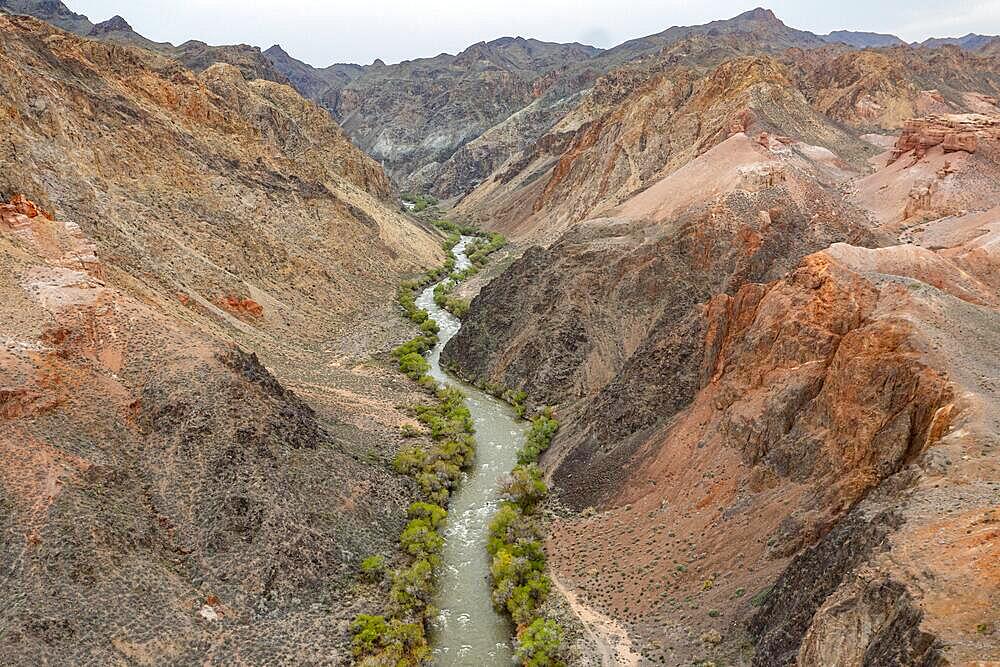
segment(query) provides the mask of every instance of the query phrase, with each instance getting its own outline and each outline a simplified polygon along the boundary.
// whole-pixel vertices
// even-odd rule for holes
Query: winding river
[[[508,405],[448,375],[440,366],[440,350],[460,330],[459,319],[434,304],[433,286],[423,291],[416,301],[417,306],[426,310],[440,326],[439,342],[427,356],[431,368],[429,374],[441,383],[458,387],[464,393],[475,424],[477,449],[475,465],[450,500],[442,569],[435,606],[440,610],[433,624],[434,664],[442,666],[511,666],[513,654],[510,638],[512,631],[509,621],[492,608],[486,536],[487,526],[498,505],[497,479],[512,469],[516,462],[516,453],[525,436],[526,428]],[[457,271],[471,266],[464,251],[475,238],[463,236],[454,249]]]

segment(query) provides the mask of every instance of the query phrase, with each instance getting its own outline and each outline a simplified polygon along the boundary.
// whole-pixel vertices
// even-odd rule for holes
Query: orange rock
[[[890,163],[907,153],[912,151],[916,159],[922,158],[930,148],[940,145],[945,152],[965,151],[970,153],[975,152],[980,139],[1000,140],[1000,116],[979,114],[941,114],[906,121],[904,128],[894,147]]]
[[[25,228],[30,226],[30,219],[22,213],[12,204],[0,204],[0,226],[15,230]]]
[[[945,136],[942,146],[945,152],[964,151],[972,153],[976,151],[977,145],[977,135],[973,132],[962,132],[960,133],[951,133]]]
[[[228,295],[222,300],[221,305],[226,309],[238,316],[247,315],[256,318],[262,317],[264,313],[263,308],[259,303],[249,298],[232,295]]]
[[[35,218],[40,214],[39,210],[33,202],[27,199],[22,195],[16,195],[11,199],[11,203],[18,212],[29,218]]]

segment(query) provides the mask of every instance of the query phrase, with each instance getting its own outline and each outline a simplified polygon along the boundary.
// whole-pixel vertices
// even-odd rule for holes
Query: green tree
[[[516,655],[525,667],[564,667],[565,663],[560,656],[563,632],[561,627],[555,620],[538,618],[527,627],[518,641]]]

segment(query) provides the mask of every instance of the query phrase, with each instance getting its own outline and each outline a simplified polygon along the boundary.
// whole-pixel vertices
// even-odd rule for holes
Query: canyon
[[[394,355],[416,330],[399,289],[421,275],[442,279],[469,266],[456,229],[501,233],[511,242],[454,288],[470,305],[459,321],[437,306],[430,286],[413,307],[436,321],[430,377],[465,389],[481,450],[443,531],[442,614],[427,606],[428,659],[441,664],[500,664],[525,654],[528,626],[486,614],[488,589],[487,518],[510,490],[513,449],[526,434],[511,410],[558,418],[558,430],[538,461],[547,490],[531,530],[543,534],[548,592],[537,613],[559,624],[561,643],[533,665],[981,665],[1000,660],[1000,39],[974,34],[913,44],[884,33],[799,31],[763,7],[699,26],[677,26],[606,49],[505,36],[450,53],[395,64],[309,66],[281,47],[156,42],[136,33],[122,16],[97,24],[57,0],[0,0],[0,520],[4,569],[0,582],[0,660],[6,664],[384,664],[359,652],[354,619],[389,610],[409,553],[399,540],[421,482],[398,471],[399,452],[433,445],[433,426],[420,418],[435,392],[399,373]],[[360,565],[377,555],[384,577]]]
[[[968,55],[952,51],[944,59],[905,49],[900,55],[812,53],[812,59],[734,58],[695,78],[684,65],[635,86],[621,103],[593,109],[589,100],[576,111],[586,118],[563,142],[541,141],[480,199],[474,190],[457,208],[534,245],[477,295],[462,329],[444,350],[443,360],[467,379],[524,389],[538,404],[555,405],[563,426],[543,461],[564,510],[552,519],[548,542],[553,576],[580,607],[580,618],[597,615],[619,664],[967,664],[998,657],[991,622],[997,611],[997,328],[996,180],[998,157],[995,63],[973,68],[986,86],[931,94],[896,79],[892,104],[908,109],[903,115],[857,112],[891,108],[889,98],[873,100],[853,76],[873,77],[872,67],[843,62],[858,58],[925,63],[930,73],[958,66]],[[912,119],[926,99],[934,108]],[[847,76],[830,81],[831,66]]]

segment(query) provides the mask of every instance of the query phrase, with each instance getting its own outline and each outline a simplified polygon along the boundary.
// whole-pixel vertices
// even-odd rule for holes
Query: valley
[[[98,23],[55,0],[0,0],[0,552],[0,661],[4,664],[211,664],[631,666],[664,665],[984,665],[1000,663],[1000,40],[977,34],[909,43],[888,33],[798,30],[762,7],[700,25],[676,26],[608,48],[502,36],[459,51],[395,63],[309,65],[282,47],[157,42],[142,36],[121,15]]]

